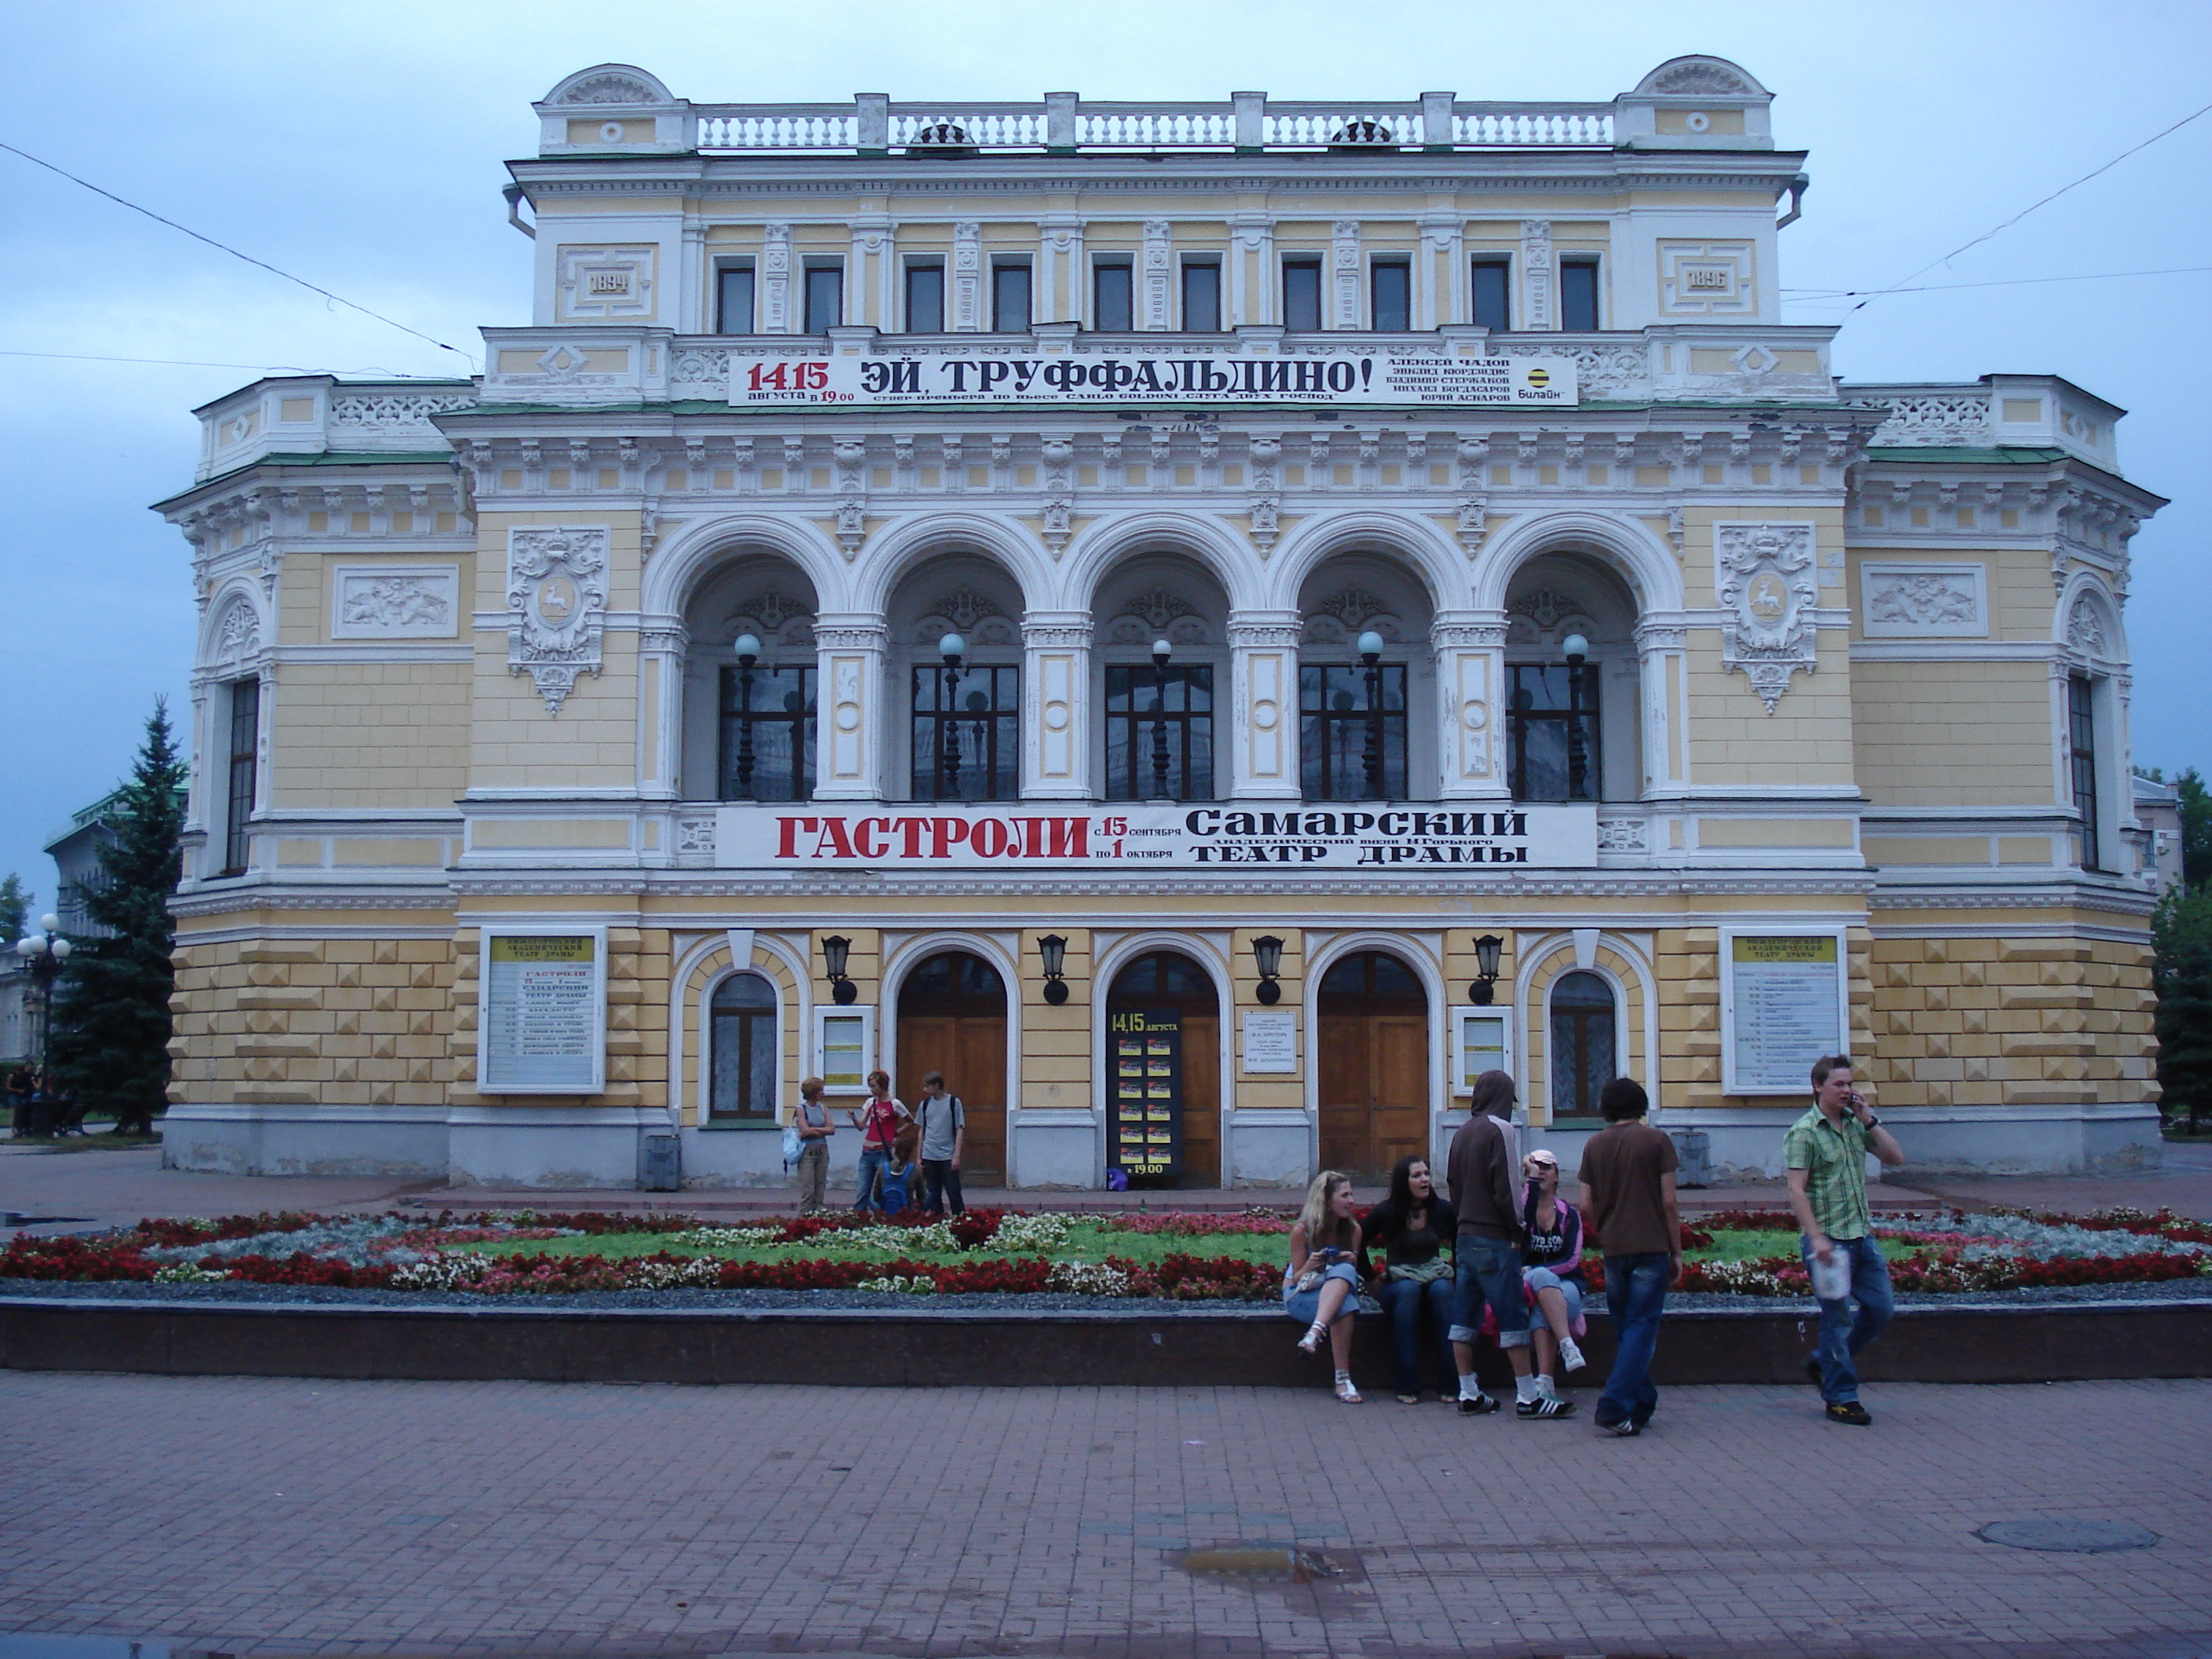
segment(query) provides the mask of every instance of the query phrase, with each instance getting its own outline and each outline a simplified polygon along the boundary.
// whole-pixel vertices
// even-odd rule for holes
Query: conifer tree
[[[2154,923],[2157,1004],[2154,1025],[2160,1043],[2158,1070],[2166,1117],[2185,1111],[2192,1134],[2212,1111],[2212,888],[2176,888],[2161,899]]]
[[[166,1106],[171,1061],[173,923],[167,903],[179,878],[185,767],[177,752],[163,699],[149,719],[132,775],[122,791],[100,855],[100,876],[84,890],[83,912],[108,936],[84,941],[70,960],[57,1005],[51,1054],[53,1069],[89,1110],[112,1110],[119,1133],[150,1133],[153,1117]]]
[[[32,893],[24,887],[16,873],[9,872],[0,882],[0,951],[12,951],[15,943],[27,933]]]

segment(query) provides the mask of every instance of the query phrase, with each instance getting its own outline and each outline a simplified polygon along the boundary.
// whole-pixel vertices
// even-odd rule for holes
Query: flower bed
[[[204,1221],[145,1220],[131,1230],[94,1237],[16,1237],[0,1255],[0,1279],[207,1284],[222,1281],[483,1295],[680,1289],[877,1291],[913,1295],[1058,1293],[1112,1297],[1272,1301],[1280,1291],[1281,1258],[1260,1243],[1286,1233],[1289,1217],[1265,1211],[1233,1217],[1161,1212],[1103,1217],[990,1210],[904,1226],[864,1216],[762,1217],[717,1226],[685,1217],[641,1218],[521,1210],[420,1218],[264,1215]],[[2041,1286],[2154,1283],[2212,1274],[2212,1227],[2168,1213],[2113,1210],[2081,1218],[1999,1212],[1875,1218],[1898,1290],[1942,1293],[1981,1292]],[[1810,1290],[1788,1212],[1735,1211],[1707,1215],[1684,1231],[1689,1258],[1678,1291],[1803,1297]],[[1146,1260],[1100,1244],[1112,1234],[1133,1240],[1192,1241],[1192,1250],[1166,1249]],[[1603,1262],[1593,1253],[1583,1264],[1592,1289],[1603,1288]],[[1207,1238],[1229,1248],[1203,1254]]]

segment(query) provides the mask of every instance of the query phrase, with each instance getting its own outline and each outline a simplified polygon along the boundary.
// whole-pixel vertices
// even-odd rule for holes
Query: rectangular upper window
[[[1285,260],[1283,267],[1283,325],[1290,331],[1319,331],[1322,326],[1322,261],[1317,258],[1296,258]]]
[[[1511,327],[1510,297],[1510,261],[1505,257],[1474,258],[1471,269],[1471,320],[1475,325],[1503,332]]]
[[[234,681],[229,687],[227,802],[223,876],[237,876],[246,873],[249,862],[251,842],[249,826],[257,793],[259,687],[258,678]]]
[[[2071,792],[2081,822],[2079,837],[2081,868],[2090,871],[2102,869],[2094,714],[2094,684],[2088,677],[2075,675],[2067,681]]]
[[[810,334],[826,334],[830,329],[842,325],[842,264],[809,264],[804,270],[804,332]]]
[[[1130,331],[1133,327],[1133,269],[1129,263],[1102,261],[1093,267],[1093,329],[1101,331]]]
[[[1409,262],[1401,259],[1377,259],[1370,268],[1371,328],[1376,332],[1403,332],[1411,329],[1411,273]]]
[[[1006,260],[994,264],[992,270],[993,329],[998,332],[1026,332],[1031,325],[1031,269],[1027,261]]]
[[[724,265],[717,269],[715,332],[726,335],[744,335],[755,332],[755,267],[748,264]]]
[[[1595,258],[1571,258],[1562,261],[1560,268],[1560,301],[1561,329],[1572,332],[1597,331],[1601,327],[1599,298],[1599,264]]]
[[[945,270],[941,262],[911,262],[905,268],[905,331],[918,333],[936,333],[945,331]]]
[[[1217,332],[1222,328],[1221,293],[1221,268],[1216,261],[1186,261],[1182,269],[1182,327],[1185,331]]]

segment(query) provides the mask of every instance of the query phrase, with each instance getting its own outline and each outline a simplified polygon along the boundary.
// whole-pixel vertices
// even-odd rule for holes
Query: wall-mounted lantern
[[[841,936],[825,936],[822,940],[826,976],[832,987],[834,1000],[840,1005],[850,1005],[857,1000],[857,988],[846,974],[851,940]]]
[[[1042,994],[1047,1003],[1057,1006],[1066,1003],[1070,994],[1063,976],[1066,939],[1055,934],[1040,937],[1038,945],[1045,981]]]
[[[1278,937],[1268,935],[1254,939],[1252,947],[1260,979],[1255,993],[1257,1000],[1264,1005],[1273,1005],[1280,1000],[1281,994],[1279,979],[1284,941]]]
[[[1472,1001],[1477,1006],[1490,1006],[1494,1000],[1493,985],[1499,975],[1500,955],[1504,940],[1495,934],[1484,934],[1475,940],[1479,976],[1470,988]]]

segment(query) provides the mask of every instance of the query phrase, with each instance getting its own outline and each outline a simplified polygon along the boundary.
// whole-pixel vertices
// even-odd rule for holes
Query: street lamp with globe
[[[70,940],[59,935],[60,918],[51,912],[40,918],[40,929],[17,941],[15,949],[39,994],[37,1041],[33,1047],[42,1082],[46,1069],[54,985],[74,948]]]

